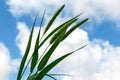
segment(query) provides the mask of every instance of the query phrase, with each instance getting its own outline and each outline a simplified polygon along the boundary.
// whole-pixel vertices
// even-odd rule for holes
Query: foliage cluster
[[[29,73],[30,72],[27,77],[27,80],[41,80],[46,76],[47,76],[55,80],[56,80],[54,76],[55,75],[63,75],[64,77],[64,74],[48,74],[49,71],[54,68],[57,64],[70,55],[75,52],[85,47],[86,45],[77,49],[62,56],[52,62],[48,64],[47,64],[51,56],[54,52],[55,50],[61,42],[67,38],[72,32],[88,20],[88,18],[86,18],[81,21],[80,21],[74,25],[69,29],[68,29],[71,25],[71,24],[75,23],[78,19],[78,18],[81,14],[74,17],[68,20],[57,27],[52,31],[43,39],[44,36],[50,28],[53,23],[57,17],[63,9],[65,6],[66,5],[62,5],[55,13],[50,20],[46,26],[42,36],[40,36],[41,30],[41,26],[43,22],[45,13],[45,12],[44,10],[43,16],[41,20],[41,24],[40,25],[39,30],[36,41],[33,53],[32,54],[32,55],[28,61],[27,63],[28,56],[31,46],[33,36],[34,26],[35,26],[38,15],[37,14],[33,24],[31,32],[29,38],[25,53],[21,61],[21,62],[17,76],[17,80],[21,80],[27,69],[28,65],[29,65],[30,65],[30,69]],[[41,54],[38,50],[41,48],[48,39],[50,39],[50,41],[48,45],[44,51],[40,57],[37,55]],[[26,63],[27,65],[25,65]]]

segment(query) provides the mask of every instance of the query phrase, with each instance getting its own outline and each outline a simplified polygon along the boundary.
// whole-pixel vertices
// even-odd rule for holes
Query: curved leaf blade
[[[59,26],[49,33],[45,39],[41,42],[38,48],[40,48],[45,42],[46,41],[56,32],[60,29],[66,24],[72,20],[77,18],[77,17],[81,15],[81,14],[78,15],[70,19]]]
[[[17,78],[17,80],[20,80],[22,76],[24,73],[22,73],[23,71],[23,69],[25,65],[26,60],[28,56],[31,44],[32,40],[33,32],[36,21],[38,14],[37,14],[33,24],[31,32],[29,38],[28,42],[25,53],[21,61],[21,62],[18,73]]]
[[[62,5],[56,12],[50,20],[47,25],[44,31],[44,35],[46,33],[56,18],[63,9],[65,6],[66,5]]]
[[[45,75],[47,76],[53,79],[54,80],[58,80],[52,76],[48,74]]]
[[[37,47],[38,45],[37,44],[39,43],[39,39],[37,39],[35,47],[36,47],[34,50],[32,57],[30,69],[30,73],[32,73],[37,63],[38,59],[38,51]]]
[[[48,65],[43,69],[42,70],[36,77],[36,80],[40,80],[53,68],[60,62],[67,57],[73,53],[85,47],[87,45],[84,46],[79,48],[61,57],[55,60]]]
[[[30,76],[26,79],[29,80],[35,80],[36,75],[34,74]]]
[[[58,30],[56,34],[54,34],[50,41],[50,45],[51,44],[57,39],[57,36],[58,38],[60,34],[65,30],[66,31],[69,26],[77,20],[77,18],[74,19],[70,21],[64,25],[63,26],[62,28]]]
[[[44,19],[45,11],[44,11],[40,25],[39,31],[37,37],[35,45],[34,51],[32,55],[32,57],[30,69],[30,73],[32,73],[37,63],[38,59],[38,53],[39,47],[38,49],[39,43],[39,41],[41,29],[42,24]]]
[[[37,70],[38,68],[38,71],[42,70],[44,68],[48,61],[50,57],[55,50],[58,46],[63,38],[63,36],[64,36],[66,31],[64,31],[60,34],[62,35],[59,35],[59,36],[56,40],[51,47],[43,57],[41,61],[39,62],[38,66]]]
[[[87,18],[81,21],[70,29],[65,35],[63,39],[63,41],[66,37],[70,36],[68,35],[70,34],[76,29],[80,26],[87,21],[88,21],[89,18]]]

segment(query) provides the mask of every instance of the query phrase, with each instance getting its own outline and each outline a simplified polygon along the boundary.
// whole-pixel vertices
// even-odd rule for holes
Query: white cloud
[[[91,42],[90,42],[88,46],[82,50],[74,54],[70,57],[61,63],[59,67],[64,69],[61,70],[65,71],[65,73],[71,74],[71,79],[74,80],[119,80],[120,78],[119,74],[120,72],[120,46],[116,47],[115,47],[111,45],[110,45],[108,41],[95,40]],[[64,80],[64,78],[62,79]],[[65,65],[67,66],[64,66]]]
[[[52,56],[52,57],[51,61],[63,55],[67,52],[71,51],[87,43],[88,45],[87,47],[75,53],[69,57],[67,58],[56,67],[58,68],[66,73],[70,74],[72,76],[68,77],[65,77],[61,80],[119,80],[120,78],[119,73],[120,75],[120,46],[113,46],[108,42],[110,41],[104,41],[96,39],[92,40],[94,41],[89,41],[89,39],[86,31],[79,29],[77,29],[74,33],[69,36],[58,48]],[[17,38],[16,40],[21,42],[19,44],[17,43],[20,49],[20,50],[24,50],[20,48],[23,48],[24,48],[23,43],[24,45],[26,40],[27,41],[26,32],[28,32],[27,34],[29,33],[29,29],[28,29],[26,24],[25,23],[21,23],[19,22],[17,28],[18,28],[19,31]],[[34,34],[37,34],[38,29],[36,26],[35,29]],[[18,27],[20,27],[21,25],[21,28],[19,28]],[[22,34],[21,36],[19,36],[19,35]],[[32,41],[35,41],[35,37],[34,40]],[[25,53],[22,53],[22,54],[23,55]],[[25,52],[24,51],[20,51],[23,52]],[[20,37],[18,38],[18,36]],[[21,47],[20,46],[21,44]]]
[[[8,80],[8,74],[9,74],[11,70],[10,59],[9,51],[8,50],[4,44],[0,42],[0,80]]]
[[[0,42],[0,80],[11,80],[9,78],[11,73],[12,74],[13,74],[17,72],[20,61],[19,59],[11,59],[10,57],[10,53],[8,49],[4,44]]]
[[[95,22],[102,22],[100,21],[105,20],[107,19],[112,21],[116,23],[116,26],[119,25],[120,17],[119,18],[120,13],[119,6],[120,8],[119,2],[120,4],[120,0],[89,0],[91,1],[87,0],[71,0],[67,1],[63,0],[59,1],[59,2],[55,0],[48,0],[50,1],[46,0],[7,0],[7,3],[9,7],[9,11],[13,14],[13,16],[19,17],[22,16],[26,14],[28,15],[29,14],[31,15],[32,14],[38,10],[40,11],[40,14],[42,14],[43,10],[46,9],[47,11],[46,15],[49,17],[51,16],[52,12],[53,12],[62,4],[66,4],[65,13],[63,14],[67,17],[71,17],[71,15],[74,15],[78,13],[84,12],[84,15],[87,16],[91,17],[95,19]]]
[[[111,45],[108,41],[97,40],[89,41],[89,39],[86,31],[79,29],[77,29],[76,32],[75,32],[60,45],[56,51],[56,52],[52,57],[51,61],[59,57],[67,52],[71,51],[84,44],[81,43],[88,43],[88,46],[85,48],[75,53],[68,58],[63,61],[58,67],[66,73],[72,74],[71,75],[71,77],[65,77],[61,80],[119,80],[120,78],[119,76],[120,72],[120,50],[120,46],[116,47]],[[119,28],[119,23],[120,19],[119,14],[120,16],[120,9],[119,11],[120,4],[119,6],[120,1],[118,0],[90,0],[92,1],[86,0],[70,0],[68,1],[62,0],[59,2],[55,0],[50,1],[46,0],[7,0],[7,4],[9,5],[9,10],[13,15],[14,16],[22,16],[26,14],[32,14],[38,10],[42,11],[39,13],[42,14],[43,10],[46,9],[47,11],[46,16],[47,18],[51,16],[52,12],[53,12],[62,4],[64,3],[68,6],[66,6],[64,15],[67,16],[65,19],[59,17],[56,22],[53,26],[55,26],[62,22],[71,16],[71,14],[74,15],[78,13],[84,12],[84,14],[95,19],[97,23],[98,22],[108,19],[117,23],[116,27]],[[19,31],[19,33],[16,38],[16,42],[21,52],[22,57],[23,56],[26,46],[30,30],[29,32],[29,30],[24,22],[18,22],[17,24],[17,28]],[[34,33],[34,37],[33,42],[34,43],[38,30],[38,29],[36,26]],[[32,44],[32,50],[34,46],[34,44]],[[29,4],[26,3],[30,2],[29,3]]]
[[[14,16],[20,16],[25,14],[29,14],[40,9],[41,10],[43,11],[45,8],[49,8],[51,6],[48,4],[52,4],[51,5],[55,3],[56,3],[57,6],[59,4],[63,2],[59,2],[55,0],[50,1],[48,2],[50,3],[45,3],[49,1],[48,0],[43,0],[45,1],[41,0],[21,0],[23,1],[19,0],[7,0],[7,4],[9,5],[10,9],[9,10],[13,15]],[[25,4],[28,3],[30,4]]]
[[[71,80],[71,78],[66,76],[61,80]]]
[[[17,23],[17,28],[19,31],[19,33],[16,38],[16,42],[21,52],[19,52],[23,55],[24,52],[26,47],[29,35],[29,30],[24,22],[20,22],[22,23]]]

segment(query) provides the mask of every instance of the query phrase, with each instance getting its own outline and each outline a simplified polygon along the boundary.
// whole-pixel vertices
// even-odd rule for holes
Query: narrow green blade
[[[21,62],[18,73],[17,78],[17,80],[21,80],[22,75],[23,73],[22,74],[23,70],[23,69],[25,65],[26,60],[28,56],[31,44],[32,40],[33,32],[36,21],[38,15],[37,15],[34,21],[31,32],[29,38],[26,50]]]
[[[65,5],[62,5],[56,12],[50,20],[47,25],[45,29],[44,34],[46,33],[56,18],[63,9]]]
[[[39,42],[40,30],[39,31],[36,42],[34,51],[32,55],[32,57],[30,69],[30,73],[32,73],[37,63],[38,59],[38,46]]]
[[[36,75],[34,73],[33,75],[29,76],[27,80],[35,80]]]
[[[65,74],[50,74],[48,75],[55,76],[69,76],[71,75]]]
[[[34,51],[32,55],[32,57],[30,69],[30,73],[32,73],[37,63],[38,59],[38,53],[39,47],[38,49],[39,43],[39,41],[41,29],[42,24],[44,19],[45,11],[44,11],[41,22],[40,27],[36,41]]]
[[[82,47],[77,49],[76,50],[69,53],[55,60],[48,65],[44,68],[42,70],[36,77],[36,80],[42,80],[45,75],[53,68],[60,62],[67,57],[73,53],[85,47],[86,45]]]
[[[56,34],[54,34],[50,41],[50,45],[51,44],[58,38],[56,37],[60,37],[59,36],[65,29],[66,31],[68,27],[78,19],[76,18],[72,20],[65,24],[62,28],[58,30]]]
[[[35,80],[35,78],[37,74],[36,75],[34,74],[30,76],[27,80]],[[48,74],[45,75],[47,76],[54,80],[58,80],[52,76]]]
[[[71,28],[65,35],[63,39],[63,41],[66,37],[70,36],[68,35],[70,34],[76,29],[80,26],[87,21],[88,21],[89,18],[87,18],[83,20]]]
[[[60,36],[59,34],[59,36],[56,41],[55,41],[51,47],[43,57],[41,61],[40,60],[37,70],[38,68],[38,71],[42,70],[46,65],[50,57],[54,51],[58,46],[60,43],[62,39],[65,34],[65,32],[64,30],[61,34]]]
[[[52,76],[48,74],[45,75],[47,76],[53,79],[54,80],[58,80]]]
[[[66,24],[72,20],[76,19],[77,17],[81,15],[82,14],[78,15],[65,22],[59,26],[49,33],[45,39],[41,42],[38,48],[40,48],[45,42],[46,41],[56,32]]]

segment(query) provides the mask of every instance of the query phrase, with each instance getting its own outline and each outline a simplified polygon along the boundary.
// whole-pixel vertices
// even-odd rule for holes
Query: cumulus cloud
[[[16,38],[16,42],[21,52],[19,52],[23,55],[24,52],[27,44],[27,42],[29,35],[29,29],[27,28],[25,23],[23,22],[19,23],[17,23],[17,28],[19,31],[19,33]],[[23,45],[23,43],[24,43],[24,44]]]
[[[56,5],[60,4],[61,3],[62,5],[62,1],[60,2],[59,2],[55,0],[50,1],[46,0],[45,1],[39,0],[21,0],[23,1],[15,0],[7,0],[7,3],[9,6],[10,7],[9,10],[13,15],[14,16],[21,16],[25,14],[29,14],[35,11],[35,12],[39,10],[43,11],[46,7],[47,8],[54,6],[52,7],[56,7]],[[55,2],[57,4],[55,5],[53,5]],[[50,11],[52,9],[47,9]],[[25,4],[28,3],[29,2],[29,4]],[[53,9],[52,10],[56,9],[55,8]],[[50,3],[46,3],[47,2],[48,2]],[[50,5],[48,4],[52,4],[51,5]]]
[[[29,14],[31,15],[32,14],[38,10],[39,10],[41,15],[41,11],[42,13],[45,8],[47,11],[46,15],[49,17],[50,15],[51,17],[51,13],[55,11],[60,5],[65,4],[66,4],[66,7],[64,13],[65,11],[64,15],[67,17],[70,17],[74,15],[79,13],[84,12],[85,16],[88,16],[95,19],[95,22],[101,22],[103,20],[110,20],[116,23],[116,25],[118,29],[119,27],[117,25],[120,25],[119,23],[120,19],[119,14],[120,16],[120,9],[119,11],[120,4],[119,6],[120,1],[118,0],[91,0],[92,1],[86,0],[70,0],[68,1],[62,0],[58,2],[59,1],[54,0],[50,1],[52,0],[47,1],[49,0],[7,0],[7,2],[5,3],[7,3],[9,7],[9,11],[14,15],[12,16],[22,16],[26,14],[28,15]],[[29,3],[29,4],[26,3],[30,2]]]
[[[8,80],[8,74],[9,74],[11,70],[10,59],[9,51],[8,50],[4,44],[0,42],[0,80]]]
[[[61,80],[111,80],[119,80],[120,78],[119,73],[120,75],[120,46],[116,46],[116,47],[110,44],[109,41],[106,41],[95,39],[92,41],[90,41],[88,37],[87,32],[81,29],[78,29],[72,34],[62,43],[59,46],[56,50],[54,54],[52,56],[50,61],[51,61],[71,51],[76,49],[77,48],[86,44],[88,44],[89,45],[85,48],[73,54],[67,58],[56,67],[58,68],[63,71],[63,72],[68,74],[72,76],[68,77],[63,77],[63,79]],[[20,43],[17,45],[20,46],[20,44],[22,49],[23,48],[25,47],[21,44],[25,44],[25,42],[23,41],[27,40],[26,33],[24,33],[28,31],[29,34],[29,28],[28,30],[27,25],[24,23],[19,22],[19,25],[17,27],[20,25],[21,25],[21,29],[19,28],[18,27],[19,33],[20,34],[24,34],[20,36],[19,35],[19,39],[17,35],[17,40],[19,41],[20,39]],[[34,34],[36,34],[38,30],[38,29],[36,26],[35,29]],[[23,24],[26,25],[26,26],[23,26]],[[21,54],[23,55],[25,53]],[[22,52],[24,51],[20,51]],[[22,40],[23,39],[25,40]]]
[[[20,61],[19,59],[11,59],[10,57],[10,53],[7,47],[1,42],[0,43],[0,80],[9,80],[10,74],[13,74],[17,72]]]
[[[59,67],[64,69],[62,70],[69,74],[71,74],[71,80],[119,80],[120,78],[118,74],[119,74],[120,70],[120,64],[119,66],[120,62],[119,63],[120,55],[120,46],[116,47],[112,46],[108,41],[96,40],[89,42],[89,45],[85,48],[74,54],[67,59],[61,63]],[[64,78],[62,79],[64,80]],[[64,66],[65,65],[67,66]]]

